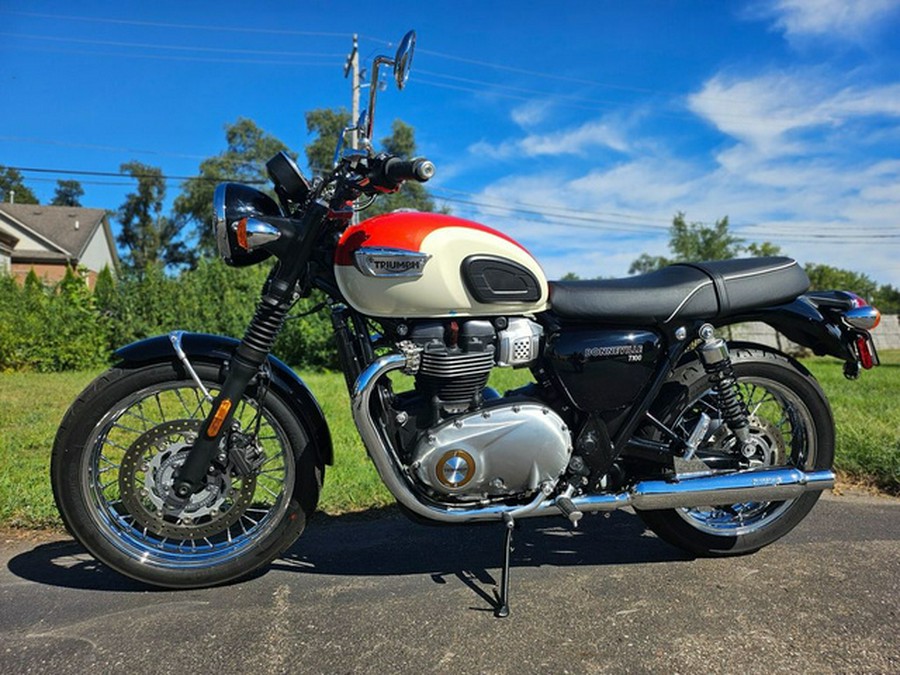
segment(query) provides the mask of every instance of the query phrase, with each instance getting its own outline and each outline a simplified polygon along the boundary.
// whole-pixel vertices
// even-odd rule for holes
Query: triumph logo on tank
[[[355,265],[359,271],[367,276],[376,277],[421,277],[425,266],[431,256],[423,253],[398,249],[376,248],[361,248],[355,252]]]

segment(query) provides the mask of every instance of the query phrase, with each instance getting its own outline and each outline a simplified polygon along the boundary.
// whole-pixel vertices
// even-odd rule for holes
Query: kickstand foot
[[[513,531],[515,524],[513,518],[508,515],[504,515],[504,522],[506,529],[504,537],[504,559],[502,572],[499,605],[494,615],[499,618],[503,618],[508,617],[510,612],[509,605],[509,586],[510,562],[511,552],[513,548]]]

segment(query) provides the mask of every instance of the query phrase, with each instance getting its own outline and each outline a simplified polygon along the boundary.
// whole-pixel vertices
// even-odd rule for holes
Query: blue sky
[[[664,2],[391,2],[372,5],[323,2],[93,2],[4,1],[0,3],[0,164],[18,167],[113,172],[132,159],[161,167],[167,176],[192,176],[201,160],[224,149],[224,125],[245,115],[301,153],[307,138],[302,115],[311,108],[349,106],[349,84],[341,71],[354,32],[359,33],[362,57],[387,52],[409,27],[418,30],[418,43],[410,82],[402,93],[391,88],[380,95],[375,137],[387,135],[392,118],[401,117],[416,128],[418,147],[439,167],[431,190],[458,214],[501,229],[530,248],[552,278],[571,270],[585,277],[623,275],[639,253],[664,254],[674,212],[708,224],[728,214],[734,232],[751,241],[771,241],[802,262],[820,262],[864,272],[877,281],[900,286],[900,4],[897,0],[791,0]],[[85,187],[84,206],[116,209],[132,186],[119,178],[25,172],[26,181],[44,202],[51,200],[57,178],[79,178]],[[178,195],[179,180],[170,181],[169,199]]]

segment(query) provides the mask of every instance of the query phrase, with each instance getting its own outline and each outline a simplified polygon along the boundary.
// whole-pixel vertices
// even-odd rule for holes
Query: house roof
[[[65,253],[74,258],[80,258],[97,229],[104,225],[106,213],[103,209],[72,207],[1,203],[0,213],[4,213],[35,234],[41,239],[46,241],[61,253]]]
[[[11,251],[14,247],[18,243],[19,239],[10,233],[0,230],[0,250]]]

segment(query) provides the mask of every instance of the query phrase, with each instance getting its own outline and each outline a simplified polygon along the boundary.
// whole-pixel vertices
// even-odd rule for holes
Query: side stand
[[[513,550],[513,532],[515,525],[513,518],[509,514],[504,514],[504,522],[506,530],[504,537],[504,560],[502,572],[499,605],[495,613],[495,617],[502,618],[508,617],[510,612],[509,605],[509,586],[510,564],[511,551]]]

